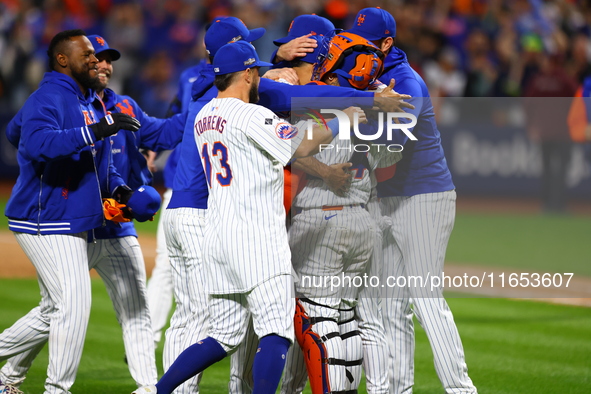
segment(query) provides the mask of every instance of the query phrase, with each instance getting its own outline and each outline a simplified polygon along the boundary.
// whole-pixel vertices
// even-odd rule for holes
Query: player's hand
[[[121,185],[115,189],[113,193],[113,197],[118,203],[126,205],[133,194],[134,193],[132,189],[128,186],[126,185]]]
[[[157,166],[156,168],[155,162],[157,155],[157,153],[153,151],[149,150],[143,150],[142,153],[146,159],[147,164],[149,171],[153,173],[158,171]]]
[[[352,174],[348,170],[352,165],[352,163],[341,163],[335,164],[328,166],[327,172],[323,178],[323,180],[331,191],[337,195],[337,196],[344,197],[349,190],[351,185],[352,179]]]
[[[356,123],[355,117],[357,116],[358,117],[357,124],[362,123],[367,123],[368,121],[365,113],[364,110],[358,107],[349,107],[342,111],[348,116],[351,125]]]
[[[136,119],[126,114],[116,112],[101,118],[99,122],[88,126],[94,133],[96,140],[101,140],[116,133],[121,129],[129,130],[133,132],[138,131],[141,126],[140,122]]]
[[[317,41],[313,39],[309,38],[313,34],[307,34],[309,35],[302,36],[292,40],[280,46],[277,52],[275,60],[278,61],[290,61],[296,58],[305,56],[309,53],[312,53],[318,45]]]
[[[280,68],[276,69],[271,69],[266,72],[261,78],[265,78],[277,81],[283,80],[288,83],[294,85],[299,85],[299,79],[297,74],[295,70],[291,68]]]
[[[390,84],[384,89],[380,92],[375,92],[374,105],[376,106],[381,110],[385,112],[404,112],[404,108],[413,109],[416,108],[411,104],[404,101],[406,99],[410,99],[411,96],[404,94],[400,94],[394,91],[395,81],[394,79],[391,79]]]

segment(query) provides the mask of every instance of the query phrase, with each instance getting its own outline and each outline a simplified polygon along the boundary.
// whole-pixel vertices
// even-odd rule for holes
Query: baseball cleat
[[[5,385],[1,383],[0,384],[0,394],[24,394],[23,392],[16,387],[11,385]]]
[[[143,386],[139,388],[130,394],[157,394],[157,390],[156,386],[150,385],[148,386]]]

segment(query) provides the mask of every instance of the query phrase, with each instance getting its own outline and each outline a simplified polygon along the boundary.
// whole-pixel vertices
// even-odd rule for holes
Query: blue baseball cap
[[[245,70],[254,67],[269,67],[273,65],[270,63],[260,61],[259,57],[253,45],[245,41],[238,41],[233,43],[227,44],[220,48],[215,55],[213,62],[213,67],[215,75],[222,75]]]
[[[309,37],[317,41],[318,45],[313,52],[309,53],[302,57],[296,59],[307,63],[314,64],[318,62],[321,51],[326,51],[326,45],[325,41],[330,39],[327,37],[317,35]]]
[[[242,40],[248,42],[252,42],[262,37],[266,31],[265,28],[258,28],[250,30],[247,27],[241,20],[235,17],[217,17],[211,24],[205,35],[204,39],[207,51],[210,56],[215,56],[216,52],[223,46],[229,43],[233,43]]]
[[[310,15],[301,15],[294,18],[290,25],[287,36],[273,41],[275,45],[279,46],[299,37],[310,34],[317,35],[325,35],[336,29],[334,25],[330,20],[311,13]]]
[[[144,222],[152,218],[160,208],[161,204],[161,198],[159,193],[152,187],[147,185],[142,185],[132,195],[126,205],[130,208],[132,216],[139,222]]]
[[[114,49],[110,48],[106,40],[102,37],[98,35],[90,35],[86,37],[88,38],[92,44],[95,51],[95,55],[105,52],[110,53],[111,59],[113,61],[118,60],[121,56],[120,52]]]
[[[352,28],[347,31],[349,32],[358,35],[370,41],[376,41],[386,37],[396,37],[396,23],[392,15],[388,12],[377,7],[372,7],[360,10],[356,17]]]

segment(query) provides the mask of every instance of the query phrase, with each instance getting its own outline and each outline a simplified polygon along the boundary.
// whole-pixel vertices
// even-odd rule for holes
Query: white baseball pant
[[[152,327],[147,302],[145,265],[140,245],[136,236],[127,236],[118,238],[98,240],[94,243],[88,243],[89,267],[96,269],[106,286],[106,290],[113,304],[117,319],[122,329],[126,356],[131,376],[139,387],[156,383],[158,379],[157,374]]]
[[[89,269],[95,268],[104,282],[115,311],[118,322],[122,328],[124,343],[130,374],[138,386],[150,385],[157,383],[157,374],[149,313],[147,309],[145,283],[145,266],[140,246],[136,237],[130,236],[118,238],[98,240],[94,243],[88,243]],[[3,382],[17,386],[22,383],[33,361],[44,345],[45,341],[28,351],[10,358],[1,371],[0,378]]]
[[[176,307],[170,321],[170,326],[166,331],[163,358],[163,364],[165,372],[175,360],[186,348],[207,336],[209,316],[202,251],[204,231],[206,224],[205,214],[207,210],[192,208],[164,209],[162,220],[164,226],[173,285]],[[176,394],[198,393],[201,373],[196,376],[186,381],[175,390]]]
[[[220,295],[210,295],[209,302],[210,318],[210,327],[209,336],[215,339],[227,353],[233,353],[244,340],[251,318],[254,331],[258,338],[274,334],[294,342],[294,333],[293,318],[295,311],[295,304],[293,280],[292,275],[278,275],[263,282],[247,293],[240,293]]]
[[[15,233],[17,241],[36,269],[42,298],[39,306],[34,309],[0,334],[0,361],[32,349],[35,356],[48,340],[49,342],[49,362],[44,394],[69,394],[69,390],[74,382],[82,353],[91,306],[91,285],[88,270],[88,261],[86,232],[74,234],[38,235]]]
[[[369,394],[384,394],[389,393],[388,364],[388,343],[386,337],[382,318],[381,303],[381,288],[368,286],[361,289],[359,296],[359,301],[356,309],[359,329],[363,346],[363,367],[365,371],[366,379],[366,389]],[[381,278],[383,265],[382,252],[382,231],[377,225],[376,231],[374,249],[368,271],[368,276]]]
[[[157,344],[161,339],[162,333],[168,322],[173,303],[173,289],[172,278],[165,233],[163,215],[170,201],[172,194],[172,189],[167,189],[163,195],[160,218],[158,222],[156,239],[157,243],[156,250],[155,265],[147,284],[148,305],[150,312],[154,334],[154,340]]]
[[[289,232],[293,266],[300,279],[296,286],[298,296],[308,298],[319,305],[312,303],[303,303],[309,317],[331,319],[315,323],[312,329],[317,335],[330,337],[324,343],[330,358],[346,361],[350,366],[332,364],[328,366],[331,391],[341,391],[354,389],[358,386],[361,375],[361,365],[351,365],[363,357],[362,342],[357,334],[357,323],[350,312],[339,311],[339,309],[347,309],[355,306],[360,287],[355,286],[353,279],[361,276],[365,272],[373,250],[375,223],[367,211],[359,205],[345,206],[339,210],[305,209],[294,217]],[[300,389],[303,371],[286,370],[286,380],[281,390]],[[322,282],[326,278],[338,278],[344,281],[336,286],[310,286],[309,277],[314,284],[314,278]],[[290,367],[299,365],[298,359],[289,360]],[[291,352],[291,358],[300,356]],[[293,373],[299,376],[293,377],[287,375]],[[334,333],[341,334],[334,337]]]
[[[249,394],[254,386],[252,374],[254,360],[258,346],[259,340],[255,333],[251,318],[243,341],[236,351],[230,355],[230,372],[229,393],[236,394]],[[290,351],[295,345],[290,347]]]
[[[395,394],[411,393],[414,382],[414,337],[413,312],[425,330],[433,351],[435,368],[439,378],[447,393],[476,393],[477,391],[468,375],[462,343],[451,312],[440,289],[433,292],[426,287],[387,287],[383,317],[390,350],[390,391]],[[384,239],[384,277],[415,276],[423,278],[442,274],[446,249],[455,220],[456,191],[452,191],[423,194],[407,197],[390,197],[381,199],[382,213],[393,219],[391,230]]]

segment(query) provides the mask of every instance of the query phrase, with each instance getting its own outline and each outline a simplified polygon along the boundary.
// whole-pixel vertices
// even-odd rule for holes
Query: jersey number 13
[[[210,157],[219,159],[222,171],[223,172],[216,172],[215,177],[218,183],[224,187],[230,185],[233,177],[232,171],[228,161],[228,149],[221,141],[217,141],[212,144],[211,154],[210,154],[208,142],[203,144],[201,152],[201,156],[204,163],[204,168],[207,181],[210,188],[212,187],[212,167]]]

